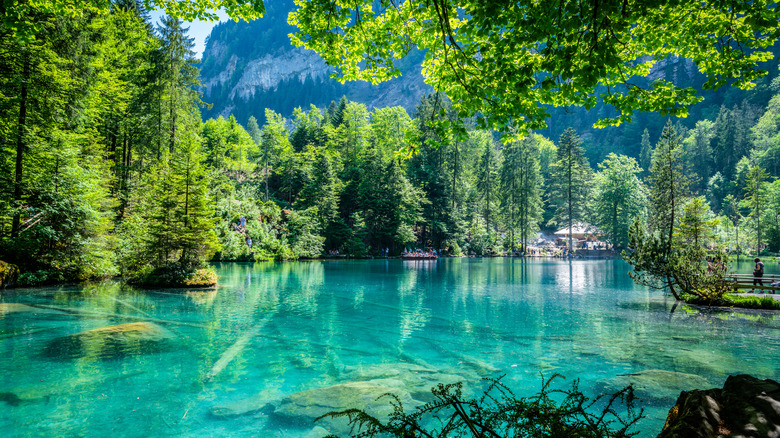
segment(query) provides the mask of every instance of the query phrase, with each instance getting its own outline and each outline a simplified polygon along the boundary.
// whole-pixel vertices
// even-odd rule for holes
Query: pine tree
[[[270,199],[269,188],[269,179],[274,168],[282,157],[292,158],[292,150],[289,143],[286,127],[285,128],[286,121],[281,115],[271,110],[266,109],[265,114],[266,121],[261,135],[262,141],[259,158],[263,171],[265,190],[265,199],[266,203]],[[291,201],[291,193],[288,193],[288,202]]]
[[[690,180],[683,168],[682,151],[679,138],[670,121],[665,127],[653,154],[650,172],[650,223],[651,229],[659,234],[666,248],[667,253],[671,253],[673,246],[673,233],[679,219],[679,212],[690,193]]]
[[[762,234],[761,219],[762,213],[766,206],[767,201],[766,196],[766,181],[768,177],[767,171],[759,166],[753,166],[748,173],[745,188],[745,196],[744,201],[746,205],[750,210],[750,216],[754,222],[756,233],[756,255],[760,255],[762,243]]]
[[[489,233],[491,229],[491,212],[494,208],[499,198],[498,155],[495,147],[487,132],[478,139],[483,143],[483,149],[482,154],[478,163],[477,174],[477,181],[476,186],[479,198],[482,203],[482,214],[485,221],[486,232]]]
[[[644,212],[646,200],[646,189],[637,176],[642,171],[634,159],[626,156],[610,153],[604,162],[598,164],[599,172],[594,176],[593,215],[597,225],[611,236],[613,244],[617,246],[625,246],[628,242],[628,230],[631,223]]]
[[[161,163],[157,173],[159,182],[152,201],[152,213],[148,220],[150,224],[150,234],[149,249],[156,255],[154,264],[159,267],[164,266],[169,262],[176,261],[186,272],[197,268],[213,254],[217,247],[213,218],[212,204],[208,198],[208,183],[203,164],[203,155],[198,144],[197,139],[191,131],[184,131],[168,163]]]
[[[327,229],[338,216],[339,206],[339,196],[342,186],[334,171],[331,159],[327,152],[319,151],[316,154],[315,163],[312,169],[312,178],[304,186],[301,191],[300,198],[296,204],[296,208],[303,209],[313,207],[317,207],[317,216],[319,223],[318,231],[322,233]]]
[[[702,193],[705,189],[704,185],[708,182],[711,176],[712,158],[712,152],[711,141],[715,134],[715,124],[708,120],[702,120],[697,122],[695,128],[689,131],[690,135],[685,141],[686,151],[685,155],[688,161],[688,168],[692,169],[699,177],[696,181],[695,191]]]
[[[542,193],[542,180],[539,161],[539,153],[534,137],[528,136],[524,140],[512,142],[506,145],[502,151],[503,158],[500,176],[501,180],[502,206],[506,224],[510,231],[510,249],[514,253],[517,237],[515,233],[519,232],[520,236],[521,251],[525,252],[530,234],[536,231],[543,212]]]
[[[551,223],[568,226],[569,234],[569,247],[573,252],[572,231],[574,222],[583,222],[587,213],[587,202],[592,173],[582,147],[580,139],[573,128],[569,128],[561,135],[558,146],[556,160],[551,167],[551,181],[549,193],[549,204],[555,211]]]
[[[161,24],[158,28],[161,44],[162,70],[161,75],[165,80],[163,101],[161,105],[165,107],[166,122],[168,131],[167,140],[169,152],[173,153],[181,135],[180,131],[189,129],[193,119],[199,120],[200,116],[197,112],[197,107],[201,102],[197,89],[201,85],[198,78],[199,72],[196,66],[197,61],[194,50],[194,39],[187,36],[188,28],[184,28],[181,20],[166,15],[162,17]]]
[[[641,147],[639,160],[639,164],[645,174],[648,172],[651,164],[651,159],[653,151],[652,145],[651,145],[649,132],[646,127],[642,134],[641,143]]]

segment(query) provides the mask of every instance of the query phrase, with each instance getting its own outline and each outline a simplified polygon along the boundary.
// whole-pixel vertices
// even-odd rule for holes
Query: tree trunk
[[[269,187],[268,183],[269,177],[268,156],[267,146],[266,145],[265,160],[264,170],[265,178],[265,201],[268,202],[269,198]]]
[[[23,73],[21,81],[19,112],[17,136],[15,168],[14,193],[13,197],[14,207],[19,208],[22,200],[23,164],[24,151],[25,147],[25,137],[27,110],[28,84],[27,83],[30,73],[30,68],[28,56],[25,52],[23,64]],[[19,236],[21,218],[21,214],[18,209],[13,217],[11,237],[15,237]]]
[[[569,156],[568,163],[568,172],[567,176],[568,182],[568,192],[567,196],[568,206],[568,211],[569,247],[569,257],[574,253],[573,242],[573,238],[572,233],[573,231],[572,220],[573,222],[572,213],[572,158],[573,157]]]

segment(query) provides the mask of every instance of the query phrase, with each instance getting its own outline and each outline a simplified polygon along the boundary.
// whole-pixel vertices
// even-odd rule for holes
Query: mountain
[[[424,83],[419,67],[424,55],[420,52],[411,53],[399,63],[402,73],[401,77],[376,85],[365,82],[351,82],[343,84],[329,77],[333,70],[313,51],[291,46],[288,35],[297,29],[287,23],[287,14],[295,8],[292,0],[266,1],[267,14],[261,19],[250,22],[224,22],[215,26],[207,40],[201,66],[201,79],[204,95],[203,100],[213,106],[203,112],[204,119],[232,114],[244,125],[252,114],[262,123],[265,107],[289,117],[296,106],[308,108],[310,104],[324,108],[332,101],[338,101],[344,94],[349,100],[363,103],[370,107],[403,106],[411,114],[423,95],[433,90]]]

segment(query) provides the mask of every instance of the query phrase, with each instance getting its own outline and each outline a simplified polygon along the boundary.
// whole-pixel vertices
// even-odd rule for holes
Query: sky
[[[193,22],[185,22],[184,27],[189,27],[188,35],[194,39],[195,45],[196,58],[201,59],[205,46],[205,41],[214,26],[220,22],[224,22],[230,19],[225,12],[220,10],[216,13],[219,17],[219,21],[210,22],[198,20]],[[156,10],[150,12],[151,19],[155,26],[159,24],[159,19],[164,15],[164,11]]]

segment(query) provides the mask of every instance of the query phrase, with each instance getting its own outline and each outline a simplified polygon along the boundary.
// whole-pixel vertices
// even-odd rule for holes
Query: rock
[[[10,392],[0,392],[0,402],[4,402],[11,406],[16,407],[22,404],[22,399],[15,394]]]
[[[780,436],[780,383],[772,380],[760,380],[747,374],[728,377],[722,389],[697,390],[681,393],[675,406],[670,410],[665,424],[658,438],[738,437],[773,438]]]
[[[630,374],[616,376],[603,382],[605,392],[612,393],[616,392],[631,384],[638,398],[649,402],[664,403],[671,402],[682,391],[710,386],[708,382],[702,377],[690,374],[652,369]]]
[[[282,395],[278,389],[270,389],[262,390],[258,393],[250,397],[221,403],[211,408],[208,412],[217,419],[230,419],[257,413],[272,413],[274,409],[274,403],[278,402]]]
[[[720,390],[715,389],[704,391],[696,390],[688,392],[683,390],[676,404],[670,411],[660,437],[714,437],[719,435],[720,425],[722,421],[723,405],[718,401]]]
[[[204,290],[187,290],[184,294],[190,301],[196,305],[210,308],[213,304],[217,295],[217,290],[215,287],[214,289]]]
[[[16,303],[0,303],[0,317],[2,317],[11,314],[17,313],[40,312],[41,310],[34,307],[22,304]]]
[[[9,287],[13,287],[20,273],[18,266],[0,260],[0,287],[4,288]]]
[[[412,398],[409,392],[405,390],[403,381],[395,379],[378,379],[376,380],[352,382],[295,393],[283,399],[274,414],[282,420],[303,426],[312,426],[315,419],[329,413],[353,408],[360,409],[382,421],[387,420],[393,409],[391,404],[392,398],[382,395],[391,394],[398,397],[406,410],[422,404]],[[349,431],[348,423],[346,418],[339,418],[327,417],[318,421],[319,425],[326,427],[329,431],[335,433]]]
[[[304,433],[303,438],[323,438],[329,435],[329,432],[325,429],[321,427],[317,426],[305,434]]]
[[[167,330],[155,324],[148,322],[136,322],[105,327],[90,330],[58,338],[50,342],[44,351],[45,356],[60,359],[75,359],[85,357],[92,357],[105,360],[132,355],[154,353],[166,350],[169,346],[172,336]]]
[[[480,378],[466,377],[458,374],[443,372],[432,368],[414,364],[401,362],[399,363],[379,364],[347,368],[341,376],[344,380],[355,381],[382,379],[394,379],[402,381],[405,388],[414,399],[426,402],[434,400],[430,390],[439,383],[446,384],[453,384],[459,382],[476,381]],[[469,395],[471,385],[464,385],[464,395]]]

